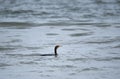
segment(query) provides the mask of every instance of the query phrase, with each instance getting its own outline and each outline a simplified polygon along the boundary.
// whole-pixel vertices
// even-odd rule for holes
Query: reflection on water
[[[83,0],[85,1],[77,0],[70,1],[68,0],[1,0],[0,3],[0,79],[57,79],[61,78],[64,79],[114,79],[112,78],[119,79],[120,77],[120,48],[120,9],[120,2],[117,0]],[[47,54],[54,53],[54,45],[58,45],[62,46],[58,50],[58,57],[53,56],[49,56],[45,57],[39,55],[43,54]]]

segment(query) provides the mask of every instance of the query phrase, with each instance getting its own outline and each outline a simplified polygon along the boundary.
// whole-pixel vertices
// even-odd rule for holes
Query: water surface
[[[119,79],[120,77],[120,38],[120,1],[118,0],[83,0],[85,1],[77,0],[20,0],[1,0],[0,3],[0,79],[62,79],[114,79]],[[51,56],[43,57],[38,55],[43,54],[55,53],[53,50],[55,45],[62,45],[58,50],[58,57]]]

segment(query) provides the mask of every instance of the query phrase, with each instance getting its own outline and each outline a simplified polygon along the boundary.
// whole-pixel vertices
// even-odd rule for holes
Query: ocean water
[[[120,0],[0,0],[0,79],[119,79],[120,77]],[[49,54],[54,53],[54,45],[59,45],[62,47],[58,48],[58,57],[52,56],[40,56],[40,54]]]

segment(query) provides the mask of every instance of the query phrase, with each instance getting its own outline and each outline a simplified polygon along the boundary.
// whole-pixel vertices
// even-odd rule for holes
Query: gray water
[[[0,79],[119,79],[120,77],[120,0],[0,0]],[[55,45],[59,45],[61,46],[58,50],[58,57],[50,56],[44,57],[38,55],[43,54],[55,53],[53,50]]]

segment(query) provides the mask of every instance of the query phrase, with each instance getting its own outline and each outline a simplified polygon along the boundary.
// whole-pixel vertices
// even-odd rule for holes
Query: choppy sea
[[[119,79],[120,77],[120,0],[0,0],[0,79]],[[49,56],[45,57],[39,54],[45,54],[54,53],[54,45],[58,45],[62,46],[58,50],[58,57],[53,56]]]

